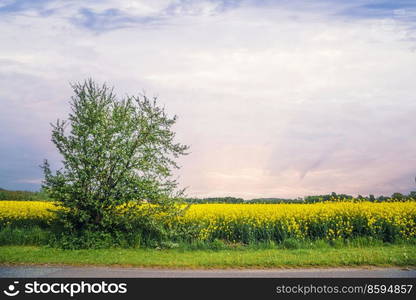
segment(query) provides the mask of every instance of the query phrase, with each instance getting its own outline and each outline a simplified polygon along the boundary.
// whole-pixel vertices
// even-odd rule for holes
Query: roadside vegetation
[[[178,189],[178,182],[171,175],[178,166],[175,159],[187,154],[188,146],[176,142],[172,129],[177,119],[175,115],[170,118],[156,100],[143,95],[118,98],[111,87],[96,84],[92,79],[72,85],[74,94],[70,102],[71,112],[66,120],[58,120],[52,124],[52,141],[63,159],[61,169],[53,170],[46,159],[43,164],[44,181],[40,192],[0,191],[0,263],[58,263],[81,264],[114,264],[144,266],[183,267],[250,267],[383,265],[416,266],[416,191],[406,195],[395,193],[389,197],[360,196],[356,197],[337,193],[295,199],[263,198],[248,200],[230,197],[208,198],[185,198],[183,190]]]
[[[309,243],[291,243],[279,245],[265,244],[247,247],[225,246],[221,244],[209,245],[182,245],[174,249],[152,249],[146,248],[130,249],[113,248],[101,249],[63,250],[58,248],[29,246],[0,246],[0,264],[59,264],[82,265],[108,265],[144,267],[183,268],[285,268],[308,267],[356,267],[371,266],[386,267],[391,266],[412,267],[416,266],[416,259],[415,255],[416,245],[407,243],[385,244],[372,244],[372,242],[352,241],[346,244],[339,242],[331,245],[323,241],[317,241]]]
[[[64,245],[62,243],[60,215],[57,211],[65,209],[56,203],[35,201],[28,202],[14,201],[0,201],[0,244],[14,245],[14,243],[59,246],[69,249],[83,248],[128,247],[165,247],[182,243],[211,243],[215,241],[221,241],[227,244],[252,245],[264,243],[273,243],[277,244],[321,240],[332,243],[364,238],[387,243],[393,243],[400,240],[410,241],[416,238],[416,201],[379,203],[365,202],[336,202],[305,204],[196,204],[189,207],[181,205],[187,209],[183,214],[170,218],[165,218],[163,214],[153,216],[153,220],[157,223],[163,233],[148,231],[144,231],[142,226],[132,226],[131,230],[119,236],[99,231],[84,232],[83,241],[73,238]],[[138,216],[146,215],[153,205],[142,205],[138,210]],[[125,210],[121,207],[115,209],[116,213],[123,214]]]

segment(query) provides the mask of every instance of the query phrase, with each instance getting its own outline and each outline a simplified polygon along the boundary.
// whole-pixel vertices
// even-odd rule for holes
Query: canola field
[[[360,237],[373,237],[387,242],[391,242],[397,239],[412,239],[416,237],[416,202],[385,202],[381,203],[363,202],[326,202],[311,204],[196,204],[191,206],[184,215],[171,220],[165,225],[175,229],[188,239],[204,241],[218,239],[236,243],[246,243],[264,241],[274,241],[278,242],[288,238],[305,239],[323,239],[327,240],[344,239]],[[57,209],[52,202],[28,201],[0,201],[0,226],[17,225],[36,225],[47,226],[55,222],[55,214],[50,210]]]

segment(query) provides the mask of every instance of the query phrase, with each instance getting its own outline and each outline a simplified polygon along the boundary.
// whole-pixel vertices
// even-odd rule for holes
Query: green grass
[[[140,248],[111,248],[101,249],[67,250],[46,246],[54,236],[51,230],[35,226],[18,228],[7,227],[0,229],[0,264],[58,264],[81,265],[108,265],[175,268],[285,268],[308,267],[343,267],[366,266],[416,266],[416,238],[408,241],[397,240],[393,243],[386,243],[381,240],[368,237],[364,237],[347,240],[328,241],[324,240],[308,241],[289,238],[280,243],[270,241],[246,245],[228,243],[221,240],[215,240],[211,242],[195,241],[191,243],[181,242],[166,242],[159,245],[162,249]]]
[[[16,228],[10,227],[6,227],[0,228],[0,245],[47,245],[50,240],[53,236],[52,230],[47,230],[42,228],[38,226],[31,226],[29,227],[20,227]]]
[[[371,266],[416,266],[416,246],[409,244],[400,244],[398,245],[366,246],[348,246],[336,247],[326,246],[314,248],[290,249],[276,248],[254,249],[249,247],[223,250],[187,250],[182,248],[161,250],[151,249],[120,249],[116,248],[110,249],[84,250],[63,250],[55,248],[34,246],[0,246],[0,264],[58,264],[81,265],[106,265],[175,268],[282,268],[305,267],[338,267]]]

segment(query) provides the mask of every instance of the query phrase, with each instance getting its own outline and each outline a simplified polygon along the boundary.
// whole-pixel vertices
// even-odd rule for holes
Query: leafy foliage
[[[42,167],[45,177],[43,188],[64,209],[56,211],[68,232],[90,231],[113,232],[128,231],[137,215],[131,212],[144,203],[154,204],[143,219],[162,213],[169,215],[179,213],[175,204],[184,191],[177,191],[177,181],[172,178],[172,170],[179,167],[174,160],[181,155],[186,154],[187,146],[174,142],[175,134],[171,128],[176,121],[176,116],[169,118],[164,109],[158,106],[156,98],[150,99],[145,96],[127,96],[119,101],[112,89],[104,85],[100,86],[91,80],[73,85],[74,95],[70,103],[71,109],[68,120],[57,120],[52,126],[52,140],[62,157],[63,168],[53,173],[46,159]],[[116,208],[125,205],[122,215]]]

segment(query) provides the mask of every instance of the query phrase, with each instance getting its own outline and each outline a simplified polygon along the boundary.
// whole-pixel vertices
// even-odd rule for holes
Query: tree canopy
[[[163,108],[158,105],[156,98],[149,99],[146,95],[131,96],[119,100],[113,89],[105,84],[99,85],[90,79],[82,83],[72,84],[74,94],[70,101],[71,111],[67,120],[57,120],[52,126],[52,140],[62,157],[62,168],[53,173],[46,159],[42,167],[45,175],[43,187],[53,199],[66,209],[61,213],[67,227],[74,230],[81,229],[108,229],[116,225],[119,216],[118,209],[122,206],[134,209],[144,203],[151,203],[159,211],[167,211],[173,209],[175,200],[180,196],[182,191],[177,191],[178,183],[172,176],[173,169],[178,168],[176,158],[185,154],[188,146],[175,142],[175,133],[171,130],[178,117],[169,117]]]

